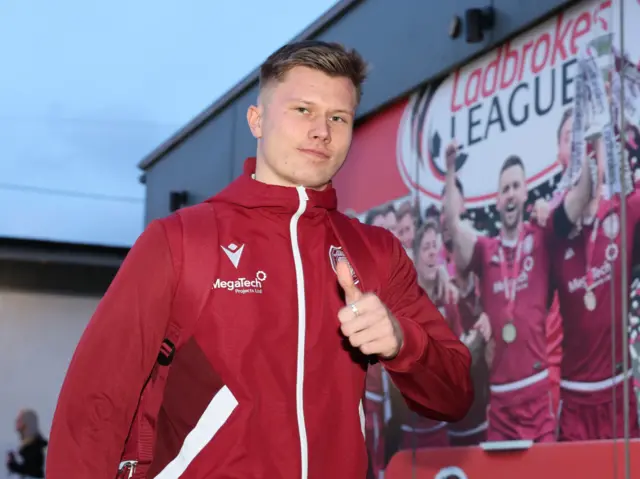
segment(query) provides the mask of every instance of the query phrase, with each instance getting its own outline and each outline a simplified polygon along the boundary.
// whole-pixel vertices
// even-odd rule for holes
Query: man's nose
[[[331,133],[329,125],[325,118],[321,117],[321,118],[316,119],[309,133],[310,137],[313,139],[318,139],[324,142],[330,141],[331,137]]]

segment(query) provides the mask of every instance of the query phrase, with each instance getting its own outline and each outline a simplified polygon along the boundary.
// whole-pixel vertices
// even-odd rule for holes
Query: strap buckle
[[[126,461],[122,461],[119,465],[118,471],[120,475],[121,474],[127,471],[128,471],[127,479],[131,479],[135,471],[138,461],[132,460],[128,460]]]
[[[174,357],[175,351],[175,346],[173,342],[166,338],[165,338],[161,344],[160,351],[158,355],[157,362],[162,366],[166,366],[170,365]]]

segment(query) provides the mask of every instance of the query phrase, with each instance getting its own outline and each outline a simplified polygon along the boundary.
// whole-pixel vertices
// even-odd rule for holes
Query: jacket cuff
[[[396,318],[403,332],[403,343],[397,355],[392,359],[386,360],[380,357],[380,360],[386,369],[395,372],[407,372],[422,358],[428,345],[428,338],[426,333],[422,327],[416,322],[410,319],[404,318]]]

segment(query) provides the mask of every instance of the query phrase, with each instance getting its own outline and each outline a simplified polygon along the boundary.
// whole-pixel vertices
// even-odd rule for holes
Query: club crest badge
[[[329,249],[329,257],[332,268],[334,272],[337,272],[337,263],[340,261],[346,261],[348,265],[354,281],[354,284],[358,284],[359,280],[357,277],[353,268],[346,257],[341,247],[331,245]]]
[[[534,265],[534,261],[533,257],[529,256],[528,256],[524,259],[523,264],[524,271],[525,270],[528,274],[532,270]]]

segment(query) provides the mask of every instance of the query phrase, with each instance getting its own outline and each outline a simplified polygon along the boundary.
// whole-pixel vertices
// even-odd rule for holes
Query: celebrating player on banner
[[[501,227],[499,235],[493,238],[484,237],[462,224],[456,213],[446,214],[447,225],[452,234],[457,269],[462,273],[473,272],[480,278],[482,304],[491,324],[494,353],[490,372],[489,440],[529,439],[545,443],[555,440],[556,419],[553,409],[549,377],[546,326],[552,290],[549,278],[549,245],[554,236],[554,223],[565,221],[575,223],[589,199],[591,188],[590,175],[582,175],[575,188],[566,194],[554,218],[544,228],[537,224],[523,222],[524,205],[527,198],[525,167],[520,157],[510,156],[503,163],[498,181],[497,206],[500,215]],[[445,212],[459,211],[454,193],[456,176],[455,168],[456,144],[447,147],[447,164]]]

